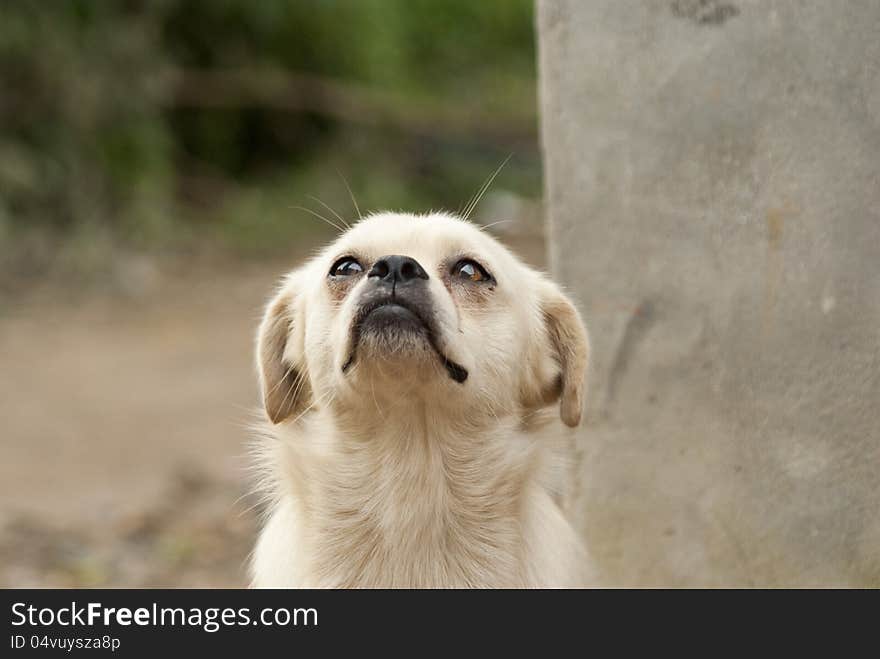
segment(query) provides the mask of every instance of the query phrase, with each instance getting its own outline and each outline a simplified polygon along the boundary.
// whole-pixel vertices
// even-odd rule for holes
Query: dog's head
[[[294,419],[314,405],[342,409],[375,408],[388,399],[407,405],[425,402],[434,409],[485,419],[520,414],[560,401],[562,419],[569,427],[580,423],[588,358],[588,338],[577,310],[555,284],[525,265],[489,235],[467,222],[445,214],[418,215],[390,213],[368,216],[302,267],[288,275],[267,309],[258,335],[258,364],[265,410],[273,424]]]

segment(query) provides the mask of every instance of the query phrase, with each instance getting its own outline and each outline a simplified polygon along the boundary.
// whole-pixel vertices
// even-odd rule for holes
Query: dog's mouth
[[[347,372],[356,361],[358,346],[365,331],[380,333],[393,332],[408,332],[422,334],[430,348],[437,356],[451,379],[462,384],[468,377],[468,370],[448,357],[438,344],[436,325],[432,315],[428,314],[418,305],[413,304],[404,298],[392,295],[366,302],[359,309],[352,324],[351,335],[351,353],[342,367],[343,374]]]

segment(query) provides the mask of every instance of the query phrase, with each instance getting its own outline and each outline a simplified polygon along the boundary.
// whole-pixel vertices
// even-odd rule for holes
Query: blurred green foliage
[[[243,251],[280,249],[321,225],[295,206],[307,206],[330,216],[315,196],[351,219],[355,213],[342,177],[348,181],[362,208],[461,208],[485,177],[511,152],[515,154],[499,182],[523,195],[539,195],[540,167],[536,144],[534,35],[531,0],[117,0],[5,0],[0,6],[0,243],[14,248],[19,266],[51,258],[54,243],[91,245],[120,242],[140,248],[179,249],[197,238]]]

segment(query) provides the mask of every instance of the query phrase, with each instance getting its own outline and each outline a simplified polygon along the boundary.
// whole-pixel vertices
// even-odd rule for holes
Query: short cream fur
[[[510,251],[475,225],[446,214],[380,213],[364,218],[315,257],[285,277],[265,313],[258,333],[257,361],[266,415],[256,451],[268,511],[250,564],[255,587],[578,587],[590,583],[589,557],[561,508],[571,463],[572,430],[582,416],[590,344],[579,313],[555,283],[520,262]],[[426,273],[418,292],[432,312],[431,342],[421,330],[380,329],[360,335],[355,331],[364,297],[377,280],[370,268],[388,254],[413,258]],[[451,271],[461,259],[472,259],[491,274],[492,282],[471,282]],[[332,265],[342,257],[355,258],[363,270],[346,277],[330,276]],[[454,363],[468,373],[463,383],[451,377],[444,363]]]

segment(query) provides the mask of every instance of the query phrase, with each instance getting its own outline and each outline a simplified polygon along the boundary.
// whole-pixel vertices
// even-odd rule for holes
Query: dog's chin
[[[423,321],[411,310],[403,306],[395,304],[387,304],[377,308],[364,317],[358,329],[356,348],[359,360],[380,359],[386,362],[404,364],[429,359],[433,354],[430,331]]]
[[[467,370],[448,358],[437,346],[436,338],[430,326],[420,314],[407,306],[394,303],[385,303],[375,307],[359,318],[352,328],[351,351],[342,369],[345,374],[355,362],[361,365],[361,370],[373,370],[400,380],[415,378],[426,379],[434,372],[444,374],[456,382],[463,383],[468,377]]]

